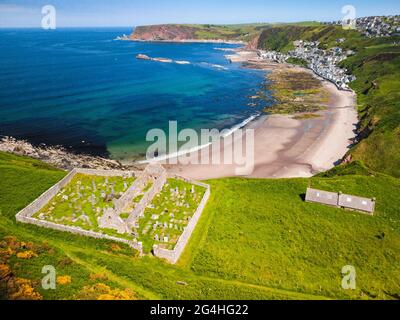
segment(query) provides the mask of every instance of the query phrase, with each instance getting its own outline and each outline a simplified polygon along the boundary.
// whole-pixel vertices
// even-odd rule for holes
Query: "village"
[[[309,42],[301,40],[298,40],[293,42],[295,49],[285,54],[274,51],[260,51],[259,55],[262,59],[269,60],[279,63],[289,62],[291,58],[298,59],[305,62],[312,71],[319,76],[335,84],[339,90],[350,90],[348,84],[356,79],[355,76],[347,74],[347,70],[339,67],[339,63],[355,52],[348,50],[346,51],[339,47],[335,47],[328,50],[324,50],[319,47],[320,43],[317,41],[313,42]],[[338,43],[343,41],[343,39],[337,39]]]
[[[391,15],[389,16],[373,16],[358,18],[353,21],[349,20],[345,22],[349,25],[353,24],[356,29],[364,35],[369,38],[380,37],[385,37],[397,35],[400,35],[400,15]],[[328,25],[342,25],[344,21],[336,21],[332,22],[323,22],[323,24]]]
[[[335,47],[325,50],[320,48],[320,42],[316,41],[308,41],[298,40],[293,42],[294,49],[285,54],[280,52],[259,50],[259,58],[280,63],[290,62],[290,59],[296,59],[302,62],[317,75],[335,84],[339,90],[350,90],[349,83],[357,79],[355,76],[348,73],[346,69],[340,67],[339,64],[348,57],[356,53],[351,50],[345,50],[339,47]],[[400,35],[400,15],[392,16],[375,16],[358,18],[353,21],[348,21],[349,24],[354,23],[354,27],[366,37],[370,38],[377,37],[384,37]],[[325,25],[342,25],[344,21],[335,21],[333,22],[321,22]],[[339,44],[345,42],[346,38],[339,38],[335,41]]]

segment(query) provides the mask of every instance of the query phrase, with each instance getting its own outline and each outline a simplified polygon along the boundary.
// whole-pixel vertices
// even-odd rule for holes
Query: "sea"
[[[207,43],[160,43],[117,41],[116,37],[133,32],[131,28],[68,28],[53,30],[31,29],[0,29],[0,134],[27,140],[36,145],[62,146],[75,152],[104,156],[119,160],[134,161],[143,159],[149,145],[154,142],[146,141],[146,134],[153,129],[163,129],[168,136],[169,121],[177,121],[178,130],[189,128],[198,132],[202,129],[237,129],[262,113],[266,101],[252,99],[260,90],[264,90],[265,72],[243,68],[240,63],[231,63],[223,56],[229,53],[223,49],[235,49],[239,45]],[[186,63],[167,63],[135,59],[138,54],[166,58]]]

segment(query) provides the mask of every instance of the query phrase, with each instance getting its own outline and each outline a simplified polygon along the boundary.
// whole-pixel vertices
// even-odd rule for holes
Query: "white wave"
[[[183,61],[175,60],[177,61],[173,61],[177,64],[185,65],[192,64],[188,61]]]
[[[224,138],[229,136],[230,135],[231,135],[236,131],[244,127],[249,123],[255,119],[260,115],[258,114],[256,114],[249,117],[240,123],[236,125],[229,129],[228,130],[222,137]]]
[[[214,50],[228,52],[236,52],[236,49],[230,48],[214,48]]]
[[[147,164],[151,162],[158,161],[164,161],[173,158],[177,158],[181,156],[199,151],[210,146],[213,143],[207,143],[202,145],[196,146],[192,148],[178,151],[171,154],[167,154],[149,159],[143,160],[138,162],[138,164]],[[244,127],[259,116],[259,114],[254,114],[243,121],[234,126],[227,130],[224,134],[219,137],[221,138],[225,138],[233,134],[238,130]]]
[[[207,66],[217,69],[224,70],[228,70],[228,68],[224,66],[216,64],[214,64],[206,62],[201,62],[201,64]]]

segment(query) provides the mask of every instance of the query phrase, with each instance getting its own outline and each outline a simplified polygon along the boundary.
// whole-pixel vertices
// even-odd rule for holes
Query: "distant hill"
[[[263,30],[273,27],[275,25],[259,23],[261,24],[247,24],[225,25],[197,24],[167,24],[159,25],[137,26],[129,38],[133,40],[156,41],[174,41],[197,40],[213,40],[236,41],[246,42],[250,47],[257,48],[258,43],[258,39]],[[298,24],[290,24],[293,25],[300,25],[304,26],[318,24],[315,22],[303,22]]]
[[[271,26],[267,24],[253,24],[231,25],[211,25],[207,24],[201,25],[182,25],[169,24],[165,25],[137,26],[129,38],[133,40],[158,41],[174,41],[197,40],[214,40],[251,42],[258,37],[262,30]]]

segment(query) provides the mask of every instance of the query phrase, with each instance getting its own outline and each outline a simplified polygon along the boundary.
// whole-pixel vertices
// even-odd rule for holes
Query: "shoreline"
[[[316,174],[333,168],[340,162],[348,151],[356,135],[356,128],[358,121],[358,115],[356,109],[356,96],[354,92],[340,90],[332,83],[318,76],[310,69],[284,64],[279,64],[258,59],[256,51],[244,50],[240,48],[235,55],[229,55],[225,56],[233,62],[240,62],[246,67],[272,72],[283,69],[291,69],[309,73],[319,80],[330,95],[330,100],[326,110],[315,112],[319,117],[307,119],[294,119],[299,114],[287,115],[274,114],[262,116],[249,123],[245,128],[254,129],[255,150],[254,155],[254,170],[244,177],[257,178],[285,178],[310,177]],[[237,176],[236,170],[240,166],[219,164],[218,165],[208,164],[201,165],[195,164],[184,165],[167,163],[166,167],[172,172],[184,175],[194,179],[212,179]],[[199,158],[199,153],[195,152],[172,160],[195,161]],[[210,154],[213,146],[209,146],[207,151],[202,151]],[[225,147],[219,146],[221,155]]]
[[[355,92],[341,91],[332,83],[318,76],[310,69],[284,64],[279,64],[262,60],[258,57],[257,50],[249,50],[241,47],[234,50],[236,54],[228,54],[224,56],[232,62],[242,63],[242,67],[260,70],[271,73],[275,70],[288,69],[300,70],[311,74],[321,82],[330,95],[329,107],[324,111],[318,111],[318,118],[296,120],[294,115],[270,115],[261,113],[248,118],[229,129],[231,135],[238,129],[254,129],[255,145],[254,172],[244,176],[252,178],[281,178],[310,177],[317,173],[331,169],[343,159],[356,135],[355,130],[359,119],[355,107]],[[139,168],[152,161],[145,160],[132,162],[132,158],[119,161],[93,156],[77,154],[58,147],[34,147],[29,143],[22,140],[9,139],[0,141],[0,151],[4,151],[32,157],[67,170],[77,166],[91,168]],[[169,164],[175,160],[197,158],[199,153],[210,152],[215,145],[209,143],[177,154],[167,155],[160,160],[170,172],[198,180],[202,180],[235,176],[236,165],[201,165],[191,164],[187,165]],[[220,152],[223,153],[223,146],[220,146]]]
[[[70,150],[67,150],[61,146],[36,146],[25,140],[20,140],[7,136],[0,136],[0,152],[5,152],[21,156],[25,156],[42,161],[63,170],[69,171],[75,168],[109,170],[115,169],[120,170],[138,169],[136,165],[125,165],[115,160],[102,157],[71,152]]]

